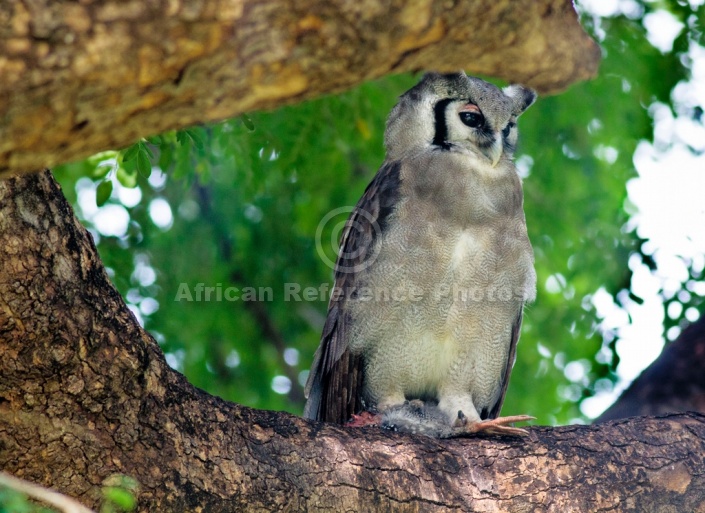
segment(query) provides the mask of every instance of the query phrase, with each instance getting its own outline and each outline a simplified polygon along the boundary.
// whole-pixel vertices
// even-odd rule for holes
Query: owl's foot
[[[381,415],[366,411],[364,411],[357,415],[353,414],[351,419],[344,425],[347,427],[363,427],[373,425],[379,425],[381,420]]]
[[[481,421],[469,422],[467,418],[462,411],[458,411],[458,417],[454,423],[454,427],[458,437],[467,434],[484,433],[498,435],[521,436],[528,436],[528,431],[524,429],[515,427],[508,425],[516,422],[523,422],[533,420],[536,418],[525,415],[520,415],[504,417]]]

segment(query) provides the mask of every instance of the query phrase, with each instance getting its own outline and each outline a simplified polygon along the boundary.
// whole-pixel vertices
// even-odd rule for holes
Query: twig
[[[53,507],[65,513],[95,513],[94,511],[86,507],[74,499],[57,492],[28,481],[13,476],[7,473],[0,471],[0,485],[12,489]]]

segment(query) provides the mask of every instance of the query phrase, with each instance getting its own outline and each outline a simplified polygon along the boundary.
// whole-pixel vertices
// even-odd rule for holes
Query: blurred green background
[[[184,373],[193,384],[223,398],[249,406],[302,413],[303,387],[325,318],[328,297],[317,292],[309,300],[286,298],[287,287],[319,287],[332,283],[332,271],[319,254],[317,239],[328,259],[335,259],[336,224],[345,218],[342,214],[321,225],[321,237],[315,237],[322,219],[335,208],[354,205],[384,159],[383,135],[385,120],[398,95],[416,83],[418,76],[394,76],[365,84],[342,95],[326,97],[271,112],[255,112],[234,120],[150,137],[124,150],[99,154],[83,162],[61,166],[54,171],[79,216],[94,235],[100,254],[121,294],[162,347],[171,366]],[[643,301],[632,287],[633,258],[657,273],[658,262],[630,219],[636,210],[627,198],[627,181],[637,175],[632,158],[641,140],[664,153],[679,140],[658,141],[654,134],[654,113],[667,108],[673,119],[687,119],[702,128],[702,107],[673,93],[693,79],[693,66],[702,51],[705,10],[701,2],[620,2],[579,3],[583,25],[604,48],[599,77],[556,96],[542,98],[519,119],[520,140],[517,162],[524,180],[527,222],[536,257],[539,296],[527,311],[504,414],[531,413],[542,424],[560,424],[590,420],[580,402],[599,393],[608,398],[618,380],[620,331],[606,325],[593,300],[598,290],[612,295],[614,308],[622,308],[629,323],[627,303]],[[659,337],[675,337],[688,312],[702,309],[702,293],[690,293],[702,279],[702,266],[684,256],[682,264],[688,271],[674,290],[656,290],[667,311]],[[238,301],[219,300],[215,292],[197,302],[198,283],[237,295]],[[668,19],[681,24],[669,48],[654,38],[665,34]],[[703,149],[688,147],[694,155]]]

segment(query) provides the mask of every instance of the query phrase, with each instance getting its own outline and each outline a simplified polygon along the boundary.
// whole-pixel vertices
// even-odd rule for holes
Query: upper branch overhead
[[[563,0],[482,0],[463,2],[421,0],[413,2],[322,0],[260,2],[256,0],[204,0],[200,2],[128,2],[104,0],[89,3],[39,2],[3,2],[0,10],[0,176],[34,170],[83,157],[102,150],[123,147],[144,136],[197,123],[229,118],[251,110],[272,108],[326,93],[341,91],[363,81],[392,73],[421,70],[452,71],[460,69],[526,84],[542,92],[553,92],[595,75],[600,49],[581,29],[571,3]]]

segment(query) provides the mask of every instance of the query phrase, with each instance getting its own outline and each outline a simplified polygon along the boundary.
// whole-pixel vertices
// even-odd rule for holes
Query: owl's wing
[[[361,354],[353,354],[348,347],[352,321],[347,303],[350,295],[360,287],[361,273],[367,265],[373,265],[376,244],[386,227],[388,218],[399,202],[400,162],[392,161],[383,165],[367,188],[348,219],[343,230],[335,271],[335,288],[332,294],[319,348],[316,352],[305,390],[308,399],[304,411],[304,417],[311,419],[342,424],[348,421],[352,415],[360,412],[363,407],[362,402],[364,362]]]
[[[516,359],[516,349],[519,338],[523,315],[523,311],[521,309],[512,327],[512,335],[505,370],[503,374],[502,385],[501,392],[496,403],[492,407],[489,411],[487,418],[494,419],[498,417],[500,413],[506,394],[512,369]]]

